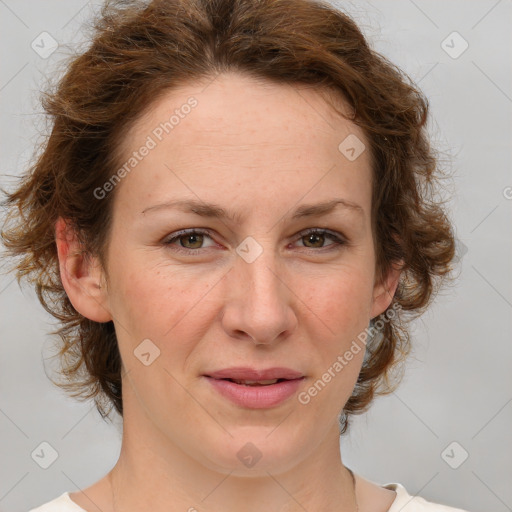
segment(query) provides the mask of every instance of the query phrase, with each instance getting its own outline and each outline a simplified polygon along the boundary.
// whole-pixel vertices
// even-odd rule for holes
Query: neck
[[[109,475],[112,494],[112,512],[128,512],[145,509],[155,512],[196,511],[212,512],[221,510],[227,512],[243,510],[247,512],[259,512],[263,509],[285,512],[302,512],[306,510],[327,510],[341,512],[356,512],[357,506],[353,477],[342,462],[339,443],[338,425],[334,423],[327,436],[308,457],[293,461],[286,468],[276,469],[259,463],[255,465],[253,475],[233,469],[216,467],[215,462],[206,463],[190,456],[187,450],[170,441],[159,429],[145,421],[127,421],[125,412],[123,439],[119,460]]]

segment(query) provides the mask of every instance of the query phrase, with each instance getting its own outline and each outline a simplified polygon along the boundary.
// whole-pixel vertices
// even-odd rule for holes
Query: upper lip
[[[301,378],[304,376],[302,373],[289,368],[280,367],[276,367],[264,369],[258,369],[247,367],[232,367],[210,372],[204,375],[217,379],[231,379],[244,380],[259,381],[277,379],[285,379],[289,380]]]

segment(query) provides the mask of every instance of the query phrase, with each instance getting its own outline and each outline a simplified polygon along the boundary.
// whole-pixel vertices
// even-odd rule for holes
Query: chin
[[[209,444],[211,448],[202,450],[202,456],[207,458],[205,465],[213,470],[224,473],[231,473],[236,476],[268,477],[268,473],[275,474],[283,473],[293,468],[304,458],[308,452],[305,440],[315,437],[311,435],[302,437],[293,424],[285,425],[286,420],[282,425],[270,427],[266,426],[231,427],[225,426],[228,432],[220,439],[205,441],[204,448]]]

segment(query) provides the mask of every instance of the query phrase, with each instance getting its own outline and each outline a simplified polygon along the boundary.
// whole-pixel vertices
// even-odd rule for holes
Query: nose
[[[266,247],[259,256],[252,262],[239,256],[235,259],[234,267],[227,275],[226,289],[227,297],[222,317],[222,323],[225,330],[228,335],[235,338],[252,340],[256,344],[272,344],[289,336],[295,329],[298,324],[294,306],[297,299],[292,290],[289,275],[282,264],[278,262],[273,250]]]

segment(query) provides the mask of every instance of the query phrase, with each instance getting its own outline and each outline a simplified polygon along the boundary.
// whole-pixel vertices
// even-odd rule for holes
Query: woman
[[[217,511],[244,510],[398,512],[459,510],[412,497],[400,483],[378,486],[343,465],[338,438],[348,430],[350,416],[367,410],[376,394],[390,393],[396,383],[390,377],[410,350],[406,318],[424,311],[448,271],[454,254],[453,230],[441,206],[431,199],[436,183],[436,161],[425,130],[428,102],[400,71],[370,48],[353,20],[326,4],[305,0],[157,0],[107,5],[99,18],[91,47],[71,62],[56,91],[45,98],[44,107],[55,123],[45,149],[17,190],[8,195],[9,221],[1,236],[10,253],[22,257],[17,264],[18,276],[32,277],[42,303],[61,323],[63,387],[82,397],[95,398],[99,412],[108,415],[106,402],[124,418],[120,459],[106,476],[82,492],[65,493],[34,511]]]

